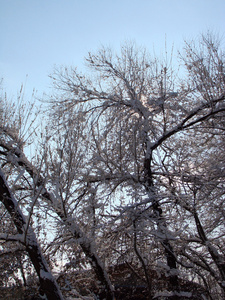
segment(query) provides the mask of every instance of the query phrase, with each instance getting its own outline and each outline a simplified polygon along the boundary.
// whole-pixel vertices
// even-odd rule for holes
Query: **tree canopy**
[[[16,253],[17,263],[11,262],[13,273],[0,283],[7,287],[9,279],[14,283],[23,278],[23,285],[27,284],[28,273],[35,278],[35,270],[40,282],[40,293],[50,299],[60,299],[68,297],[85,297],[105,299],[223,299],[225,291],[224,222],[225,212],[224,193],[224,169],[225,91],[225,52],[218,39],[207,33],[197,42],[186,42],[183,51],[178,54],[179,69],[174,69],[171,58],[158,59],[150,56],[146,49],[140,48],[134,43],[125,43],[118,54],[107,48],[102,48],[96,53],[90,53],[85,60],[90,73],[82,74],[74,67],[64,67],[54,70],[52,76],[54,93],[45,100],[49,108],[42,113],[44,126],[37,128],[40,115],[31,107],[24,109],[22,104],[16,108],[12,105],[10,109],[7,99],[1,98],[0,154],[1,168],[0,176],[2,183],[0,191],[2,215],[0,259]],[[34,139],[39,146],[31,147],[33,156],[26,155],[26,145],[32,145]],[[50,269],[57,273],[56,279]],[[30,266],[29,273],[25,266]]]

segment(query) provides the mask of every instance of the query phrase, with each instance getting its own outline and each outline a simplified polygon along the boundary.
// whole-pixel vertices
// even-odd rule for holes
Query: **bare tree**
[[[102,49],[96,54],[89,54],[87,64],[96,75],[94,81],[81,75],[74,69],[67,69],[56,71],[52,77],[57,88],[64,92],[50,103],[60,108],[61,114],[65,116],[68,111],[72,111],[78,105],[82,105],[82,113],[90,120],[87,124],[90,129],[88,155],[92,158],[88,162],[89,170],[82,179],[90,185],[99,187],[105,196],[114,194],[116,198],[120,194],[126,195],[126,202],[123,206],[117,201],[115,205],[120,206],[119,218],[123,218],[128,210],[132,211],[135,227],[140,222],[146,221],[144,226],[149,227],[152,223],[156,228],[155,236],[160,243],[165,255],[165,261],[168,268],[166,272],[169,279],[168,290],[174,294],[174,300],[178,297],[180,290],[178,264],[178,254],[174,248],[174,235],[170,231],[172,219],[168,221],[167,216],[171,208],[167,206],[167,201],[171,203],[163,188],[162,176],[170,171],[170,166],[175,156],[180,150],[178,145],[181,135],[200,134],[200,128],[206,124],[209,120],[213,120],[224,113],[224,83],[223,54],[219,53],[218,45],[214,45],[209,39],[204,37],[198,55],[187,43],[186,50],[185,63],[190,75],[186,87],[181,79],[180,85],[173,76],[174,72],[167,61],[160,64],[157,60],[151,60],[144,50],[137,49],[134,45],[126,45],[122,47],[120,56],[114,55],[110,49]],[[221,256],[208,246],[213,261],[221,261]],[[200,233],[198,214],[194,213],[194,217],[199,235]],[[169,158],[174,140],[178,142],[173,154]],[[145,262],[134,248],[144,269]],[[187,153],[194,149],[190,144]],[[206,239],[201,235],[202,242],[206,244]],[[111,203],[109,197],[106,206],[109,207]],[[217,263],[217,267],[221,270],[221,265]],[[188,176],[183,170],[183,177]],[[223,280],[223,271],[220,272]]]
[[[29,138],[30,136],[28,122],[32,127],[33,121],[29,118],[32,114],[32,109],[33,105],[24,110],[23,97],[22,88],[18,97],[18,102],[16,107],[5,99],[1,98],[1,104],[2,108],[1,112],[0,129],[1,134],[0,138],[1,156],[0,185],[0,201],[4,206],[9,215],[13,224],[18,233],[10,234],[6,232],[1,234],[0,239],[11,242],[18,242],[23,245],[38,275],[40,283],[40,292],[42,295],[46,295],[47,299],[63,299],[61,292],[53,276],[43,255],[35,234],[30,223],[33,207],[30,210],[27,218],[25,218],[19,203],[8,184],[5,176],[2,170],[3,167],[9,180],[12,174],[12,178],[14,183],[12,186],[14,190],[20,190],[20,186],[16,186],[16,184],[23,175],[23,173],[20,169],[18,160],[14,160],[14,156],[17,152],[21,152],[25,143],[25,137]],[[30,201],[34,205],[39,194],[32,196]],[[17,172],[12,172],[11,168],[15,168]],[[28,194],[31,187],[27,187]],[[17,177],[13,177],[17,173]],[[22,276],[24,275],[22,270]],[[26,280],[24,276],[24,281]]]
[[[224,54],[217,41],[211,35],[202,37],[199,45],[187,43],[181,57],[186,71],[181,72],[181,78],[175,75],[170,58],[160,61],[150,56],[145,49],[137,48],[135,44],[124,44],[118,56],[109,49],[102,48],[95,54],[90,53],[86,60],[91,76],[84,75],[72,68],[62,68],[55,71],[52,77],[57,93],[49,98],[50,105],[48,118],[52,121],[46,124],[46,132],[42,131],[42,139],[39,144],[39,154],[32,160],[25,155],[23,139],[18,139],[9,126],[2,126],[5,135],[1,140],[1,163],[11,189],[20,201],[21,209],[29,208],[31,222],[39,213],[39,218],[46,214],[49,228],[51,221],[55,228],[53,241],[46,241],[46,251],[57,259],[56,254],[66,252],[68,261],[72,263],[72,257],[76,256],[85,261],[85,271],[91,266],[98,280],[99,294],[108,299],[114,299],[115,291],[109,274],[112,267],[124,268],[124,264],[136,279],[145,285],[147,298],[179,299],[198,298],[200,291],[210,299],[216,295],[217,299],[223,299],[225,276],[224,253],[224,127],[225,97]],[[13,221],[20,220],[14,216]]]

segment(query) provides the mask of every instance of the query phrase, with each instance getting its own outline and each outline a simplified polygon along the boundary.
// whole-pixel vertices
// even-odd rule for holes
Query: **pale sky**
[[[155,49],[156,54],[163,52],[166,38],[168,49],[174,44],[175,50],[182,47],[184,39],[196,38],[200,34],[209,30],[225,38],[225,0],[0,0],[0,78],[3,78],[3,87],[10,96],[15,96],[22,83],[26,85],[26,93],[31,94],[33,87],[37,90],[39,95],[49,91],[50,83],[48,76],[53,70],[54,66],[65,65],[72,65],[82,69],[85,57],[89,51],[95,51],[103,45],[118,50],[121,44],[127,40],[136,41],[137,45],[144,46],[151,52]]]

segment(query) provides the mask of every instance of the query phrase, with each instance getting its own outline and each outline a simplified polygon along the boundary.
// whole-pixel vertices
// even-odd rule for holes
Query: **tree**
[[[29,208],[29,230],[33,226],[38,235],[40,219],[46,224],[47,228],[54,227],[52,240],[45,240],[42,246],[49,255],[52,264],[56,263],[61,252],[66,256],[63,268],[87,271],[90,266],[95,273],[97,289],[90,287],[92,293],[96,293],[102,298],[112,299],[119,294],[118,284],[114,270],[122,269],[125,274],[119,285],[120,290],[130,281],[137,287],[139,282],[144,288],[145,297],[165,299],[199,299],[201,293],[210,298],[222,299],[224,291],[224,168],[224,104],[225,96],[224,53],[210,36],[203,36],[199,46],[186,43],[185,51],[181,58],[186,70],[181,72],[181,78],[175,76],[170,60],[151,59],[146,50],[137,48],[135,44],[126,44],[122,46],[120,55],[116,55],[109,49],[102,48],[95,54],[90,53],[86,60],[91,76],[80,74],[76,69],[61,68],[52,75],[57,93],[49,98],[49,122],[41,133],[38,154],[31,160],[24,153],[24,143],[6,127],[2,125],[4,136],[1,140],[1,163],[9,185],[8,191],[13,190],[24,212]],[[14,223],[19,221],[21,215],[10,215]]]
[[[31,226],[30,221],[33,208],[32,206],[26,219],[19,205],[19,203],[13,194],[8,184],[5,175],[0,168],[0,201],[4,206],[16,229],[17,233],[10,235],[6,232],[1,234],[0,239],[8,242],[13,241],[23,245],[38,275],[40,283],[40,290],[42,295],[46,295],[47,299],[63,299],[58,286],[49,268],[43,255],[35,234]],[[1,138],[0,142],[2,158],[1,156],[2,167],[3,167],[9,175],[11,170],[7,170],[7,166],[16,168],[16,172],[20,172],[14,181],[13,190],[17,190],[16,183],[22,175],[19,169],[20,162],[15,159],[17,153],[22,153],[20,149],[23,147],[22,138],[20,140],[20,134],[22,134],[22,127],[24,119],[20,114],[16,115],[16,111],[12,109],[10,112],[13,119],[9,119],[9,116],[6,117],[7,113],[7,108],[1,112]],[[31,200],[33,204],[36,202],[38,194],[33,196]],[[3,98],[0,104],[4,104]],[[22,113],[20,106],[19,113]],[[19,190],[24,188],[19,186]],[[27,188],[29,194],[30,188]]]
[[[108,196],[114,194],[114,200],[120,194],[126,195],[126,202],[124,206],[117,200],[118,210],[114,220],[123,219],[129,211],[129,217],[126,226],[133,226],[134,250],[143,268],[146,269],[146,261],[137,246],[137,235],[142,235],[148,229],[161,246],[165,256],[166,272],[169,278],[168,285],[169,292],[173,292],[175,299],[180,292],[178,265],[181,269],[179,254],[175,249],[173,228],[175,220],[169,217],[170,213],[174,219],[176,210],[186,210],[193,218],[201,245],[207,245],[207,251],[220,273],[220,278],[217,282],[223,290],[224,268],[222,256],[203,233],[203,226],[200,221],[196,208],[192,209],[183,201],[184,181],[195,185],[195,167],[189,172],[187,168],[182,171],[182,163],[178,167],[180,171],[173,175],[175,157],[184,149],[179,144],[183,138],[191,138],[192,143],[185,150],[187,155],[186,159],[191,158],[190,151],[203,144],[201,140],[209,138],[209,133],[201,128],[219,117],[223,119],[224,113],[224,55],[219,53],[218,45],[215,45],[209,36],[202,39],[199,52],[187,44],[184,61],[188,71],[187,84],[177,82],[173,77],[173,72],[167,62],[160,64],[155,60],[149,60],[145,51],[141,51],[132,45],[122,47],[120,56],[116,56],[108,49],[102,49],[96,55],[90,53],[86,63],[96,75],[95,80],[87,78],[73,69],[65,69],[57,71],[52,77],[56,87],[64,92],[50,103],[58,109],[64,117],[64,122],[68,121],[65,116],[69,110],[75,119],[77,115],[72,112],[75,107],[81,105],[82,113],[88,120],[89,131],[87,151],[90,158],[88,162],[89,170],[85,172],[83,179],[88,184],[98,188],[105,197],[105,208],[105,213],[111,204]],[[145,271],[149,289],[151,290],[150,279]],[[194,203],[196,194],[188,195]],[[182,192],[173,199],[177,190]],[[178,91],[174,93],[174,85]],[[191,162],[186,166],[190,169]],[[197,158],[193,157],[193,164]],[[166,179],[168,183],[165,189]]]

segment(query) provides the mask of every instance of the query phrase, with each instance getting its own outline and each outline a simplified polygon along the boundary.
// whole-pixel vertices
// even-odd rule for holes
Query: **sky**
[[[192,39],[209,30],[225,38],[225,0],[0,0],[0,76],[3,80],[2,87],[10,97],[15,97],[20,89],[22,83],[25,87],[25,93],[31,95],[33,88],[40,97],[44,92],[49,93],[51,89],[51,81],[49,77],[55,66],[77,66],[79,70],[84,70],[84,57],[90,52],[94,52],[102,46],[108,46],[118,51],[122,43],[126,41],[135,41],[137,45],[144,46],[151,52],[162,53],[165,48],[165,41],[169,50],[174,46],[174,52],[183,47],[183,41]]]

